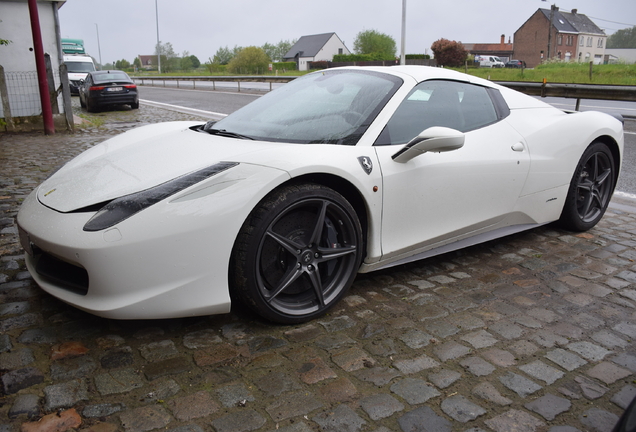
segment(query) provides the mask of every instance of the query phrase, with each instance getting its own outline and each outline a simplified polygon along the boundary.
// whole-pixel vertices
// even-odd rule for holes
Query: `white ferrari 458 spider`
[[[323,315],[344,296],[358,272],[368,272],[417,260],[556,221],[567,230],[590,230],[603,216],[617,182],[623,151],[623,126],[621,120],[599,112],[566,113],[536,99],[485,80],[439,68],[400,66],[333,69],[307,74],[214,123],[172,122],[141,127],[105,141],[75,158],[40,185],[24,202],[17,218],[28,269],[42,289],[65,302],[96,315],[118,319],[169,318],[230,312],[231,299],[240,300],[269,321],[299,323]]]

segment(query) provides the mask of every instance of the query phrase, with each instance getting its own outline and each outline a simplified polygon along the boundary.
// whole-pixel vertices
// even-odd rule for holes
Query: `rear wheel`
[[[323,315],[343,297],[354,280],[362,259],[362,233],[361,226],[354,209],[341,195],[329,188],[315,184],[303,184],[295,186],[286,186],[273,192],[261,202],[244,223],[233,250],[231,276],[233,293],[258,314],[271,321],[288,324],[304,322]]]
[[[138,109],[139,107],[139,101],[136,101],[130,104],[132,110],[133,109]]]
[[[562,227],[574,231],[583,231],[588,230],[595,226],[604,214],[614,191],[615,183],[615,173],[614,160],[610,150],[604,143],[596,142],[588,147],[581,158],[574,173],[562,213],[559,222]]]

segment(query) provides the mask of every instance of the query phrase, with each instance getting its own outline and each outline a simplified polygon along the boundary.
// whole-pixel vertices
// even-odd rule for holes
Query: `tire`
[[[324,314],[344,296],[355,278],[361,262],[363,253],[363,239],[361,225],[355,211],[345,198],[330,188],[315,183],[285,186],[270,193],[252,212],[242,227],[233,250],[230,277],[233,295],[261,316],[271,321],[286,324],[294,324],[308,321]]]
[[[97,110],[94,103],[91,103],[90,99],[87,99],[86,102],[86,108],[88,112],[93,113],[97,112]]]
[[[136,101],[130,104],[132,110],[133,109],[138,109],[139,107],[139,103],[140,102]]]
[[[583,154],[577,166],[573,176],[559,222],[563,228],[573,231],[585,231],[590,229],[598,223],[604,214],[612,196],[615,186],[615,169],[613,156],[606,144],[599,142],[595,142],[590,145]]]
[[[86,108],[86,105],[83,100],[81,96],[79,96],[80,104],[81,108]]]

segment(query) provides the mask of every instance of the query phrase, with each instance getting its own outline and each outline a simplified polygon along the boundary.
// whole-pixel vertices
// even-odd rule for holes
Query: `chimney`
[[[578,9],[572,9],[571,12],[572,14],[576,14],[578,11]]]
[[[505,36],[503,33],[501,36],[501,45],[504,45],[505,43]]]

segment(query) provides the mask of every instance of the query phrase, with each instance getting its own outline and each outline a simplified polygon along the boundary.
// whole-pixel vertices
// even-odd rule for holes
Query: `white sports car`
[[[358,272],[367,272],[420,259],[556,221],[567,229],[580,231],[592,228],[603,216],[617,181],[623,152],[622,121],[600,112],[565,113],[538,100],[485,80],[439,68],[399,66],[331,69],[303,76],[215,123],[174,122],[141,127],[101,143],[70,161],[35,190],[24,203],[17,217],[28,268],[36,282],[51,295],[90,313],[116,319],[168,318],[229,312],[231,299],[239,299],[268,320],[284,323],[299,323],[322,315],[343,297]]]

